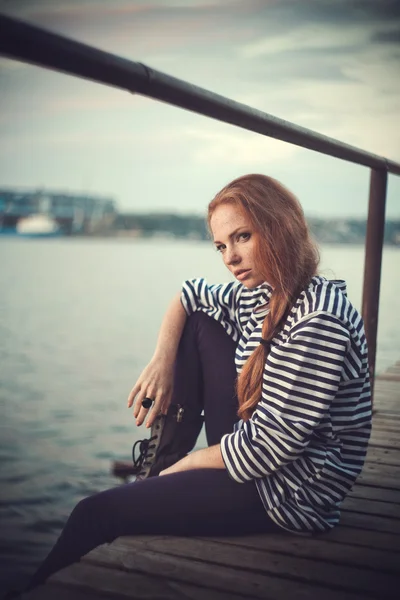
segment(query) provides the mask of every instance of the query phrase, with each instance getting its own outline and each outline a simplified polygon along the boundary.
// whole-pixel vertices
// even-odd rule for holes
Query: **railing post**
[[[375,373],[378,318],[382,256],[385,222],[385,214],[387,179],[387,171],[375,169],[371,169],[368,216],[366,239],[362,312],[365,326],[369,355],[369,366],[372,394],[373,396]]]

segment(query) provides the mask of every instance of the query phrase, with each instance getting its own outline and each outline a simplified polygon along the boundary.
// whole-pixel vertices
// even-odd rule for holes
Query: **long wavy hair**
[[[208,207],[208,225],[211,231],[211,219],[216,207],[231,202],[246,213],[257,235],[255,241],[255,263],[265,282],[269,283],[273,288],[269,306],[270,309],[263,322],[262,335],[264,342],[257,347],[247,360],[237,380],[237,392],[239,403],[238,417],[246,421],[250,418],[261,398],[262,380],[265,361],[269,353],[271,340],[277,335],[302,289],[304,289],[317,272],[319,261],[319,254],[316,244],[310,234],[301,205],[295,196],[280,183],[273,178],[260,174],[249,174],[236,179],[227,185],[213,198]]]

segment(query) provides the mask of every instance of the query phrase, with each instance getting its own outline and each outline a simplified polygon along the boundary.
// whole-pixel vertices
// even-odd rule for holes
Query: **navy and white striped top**
[[[267,513],[279,526],[294,532],[321,532],[329,530],[339,521],[340,505],[361,471],[365,458],[371,427],[371,403],[366,340],[361,316],[347,299],[345,281],[331,281],[316,275],[298,298],[280,332],[272,341],[271,350],[265,363],[261,398],[251,418],[247,422],[238,421],[232,433],[224,435],[221,441],[221,451],[229,475],[238,482],[254,480]],[[193,279],[184,282],[181,299],[187,314],[200,310],[220,322],[237,344],[235,361],[238,374],[247,359],[260,342],[262,323],[267,312],[272,289],[266,282],[251,290],[238,283],[208,285],[204,279]]]

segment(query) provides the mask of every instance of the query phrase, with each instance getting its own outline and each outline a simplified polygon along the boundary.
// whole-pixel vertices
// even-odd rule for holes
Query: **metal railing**
[[[131,61],[6,16],[0,14],[0,55],[56,70],[152,98],[230,124],[353,163],[371,168],[368,217],[366,241],[362,309],[369,349],[370,374],[372,387],[375,375],[376,350],[379,300],[387,182],[388,172],[400,176],[400,164],[357,148],[291,123],[150,68],[143,64]]]

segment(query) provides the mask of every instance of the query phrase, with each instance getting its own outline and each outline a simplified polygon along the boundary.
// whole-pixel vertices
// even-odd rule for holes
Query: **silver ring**
[[[154,401],[150,398],[146,397],[142,402],[142,407],[146,409],[149,409],[152,405]]]

